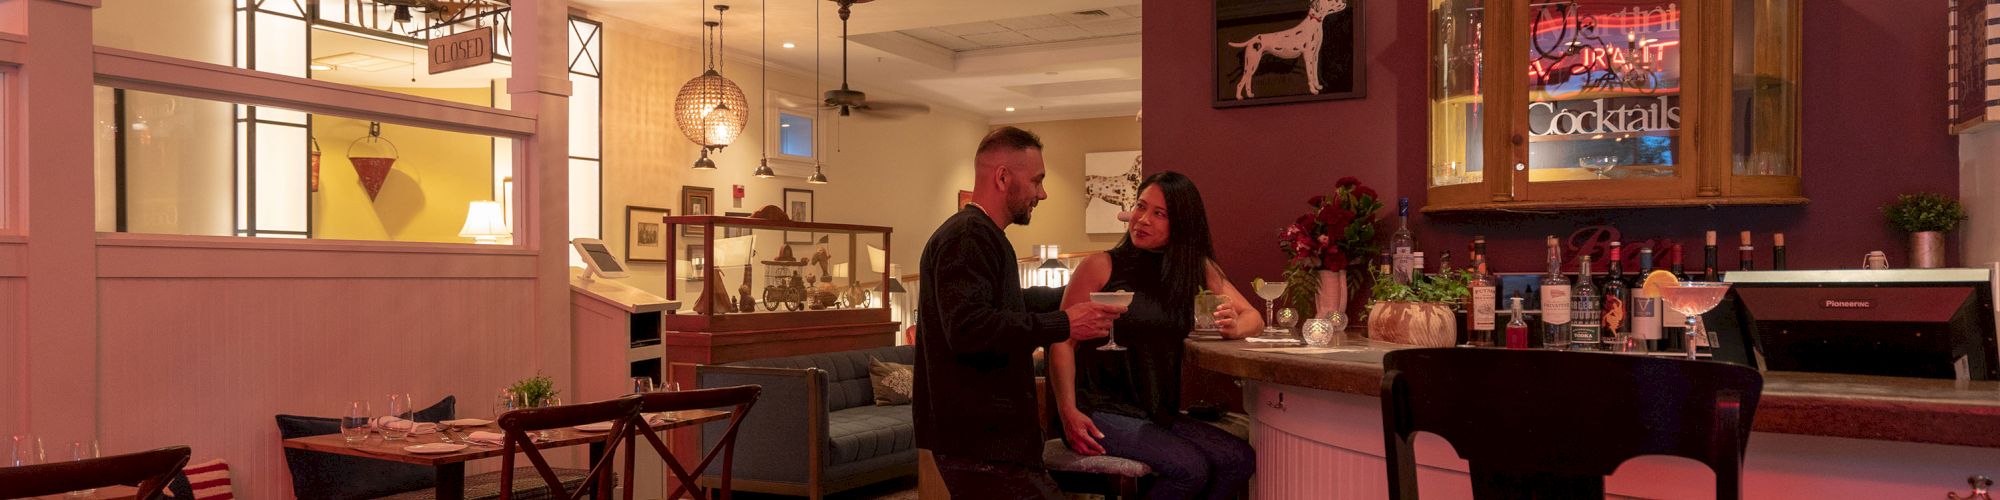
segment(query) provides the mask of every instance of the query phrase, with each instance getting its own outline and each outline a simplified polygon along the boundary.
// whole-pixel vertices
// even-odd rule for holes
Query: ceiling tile
[[[945,26],[937,28],[949,34],[962,36],[1005,32],[1009,30],[993,22],[976,22],[974,23],[969,23]]]
[[[1033,29],[1065,26],[1069,24],[1058,17],[1047,15],[1034,16],[993,21],[994,23],[1011,30],[1024,32]]]
[[[1014,32],[1000,32],[966,36],[965,39],[985,47],[1005,47],[1031,44],[1037,41],[1022,34]]]
[[[1100,36],[1109,36],[1138,34],[1141,30],[1142,22],[1140,18],[1125,18],[1113,20],[1102,21],[1078,25],[1083,29]]]
[[[1117,19],[1126,19],[1132,16],[1116,8],[1108,8],[1057,14],[1054,15],[1070,23],[1078,25]]]
[[[936,45],[955,51],[962,51],[975,50],[983,47],[979,44],[969,41],[962,37],[954,37],[930,42]]]
[[[1065,25],[1065,26],[1025,30],[1020,32],[1028,37],[1040,42],[1054,42],[1074,40],[1092,37],[1093,34],[1080,28]]]

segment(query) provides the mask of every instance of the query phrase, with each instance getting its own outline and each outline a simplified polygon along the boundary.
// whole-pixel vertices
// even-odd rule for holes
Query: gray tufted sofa
[[[805,496],[816,500],[827,494],[915,473],[917,458],[911,405],[875,406],[868,370],[871,357],[885,362],[914,364],[913,346],[900,346],[745,361],[721,365],[704,365],[696,367],[698,386],[706,388],[751,384],[763,386],[763,394],[738,431],[732,482],[734,490]],[[727,427],[720,422],[702,428],[702,450],[716,442]],[[706,483],[719,478],[719,468],[713,465],[703,476]]]

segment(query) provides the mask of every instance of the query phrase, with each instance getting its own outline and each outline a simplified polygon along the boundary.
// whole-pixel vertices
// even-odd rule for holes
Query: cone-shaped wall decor
[[[356,139],[349,147],[348,156],[371,200],[375,200],[386,180],[387,175],[400,155],[394,144],[380,136],[380,124],[371,122],[368,136]],[[357,153],[356,148],[362,148],[361,152]]]

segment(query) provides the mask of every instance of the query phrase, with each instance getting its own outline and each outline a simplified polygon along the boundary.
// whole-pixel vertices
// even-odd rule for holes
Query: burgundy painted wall
[[[1712,228],[1723,232],[1724,269],[1734,268],[1735,232],[1755,230],[1762,265],[1768,266],[1769,232],[1787,232],[1791,268],[1855,267],[1866,250],[1884,249],[1899,268],[1907,250],[1903,235],[1885,226],[1877,208],[1898,194],[1915,191],[1958,192],[1956,141],[1945,132],[1945,15],[1942,3],[1869,0],[1810,0],[1804,14],[1803,153],[1807,206],[1614,210],[1544,214],[1411,215],[1419,243],[1429,253],[1452,249],[1463,264],[1464,249],[1474,234],[1487,234],[1497,271],[1539,271],[1543,236],[1594,224],[1615,224],[1628,241],[1671,236],[1690,246],[1690,267],[1698,268],[1701,232]],[[1147,171],[1178,170],[1194,178],[1203,191],[1221,263],[1245,292],[1251,277],[1279,278],[1284,257],[1275,244],[1275,231],[1303,212],[1308,196],[1328,191],[1341,176],[1356,176],[1388,197],[1409,196],[1415,206],[1423,205],[1426,156],[1426,2],[1369,0],[1364,11],[1369,83],[1366,99],[1213,110],[1209,64],[1213,1],[1147,0],[1144,5],[1144,146]],[[1393,211],[1387,213],[1384,234],[1393,229]]]

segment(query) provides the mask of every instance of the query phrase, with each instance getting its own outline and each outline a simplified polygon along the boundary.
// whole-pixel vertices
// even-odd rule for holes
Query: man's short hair
[[[1043,149],[1043,144],[1035,134],[1012,126],[1005,126],[994,130],[984,137],[980,143],[976,154],[983,155],[989,152],[1003,149],[1011,151],[1025,151],[1029,149]]]

